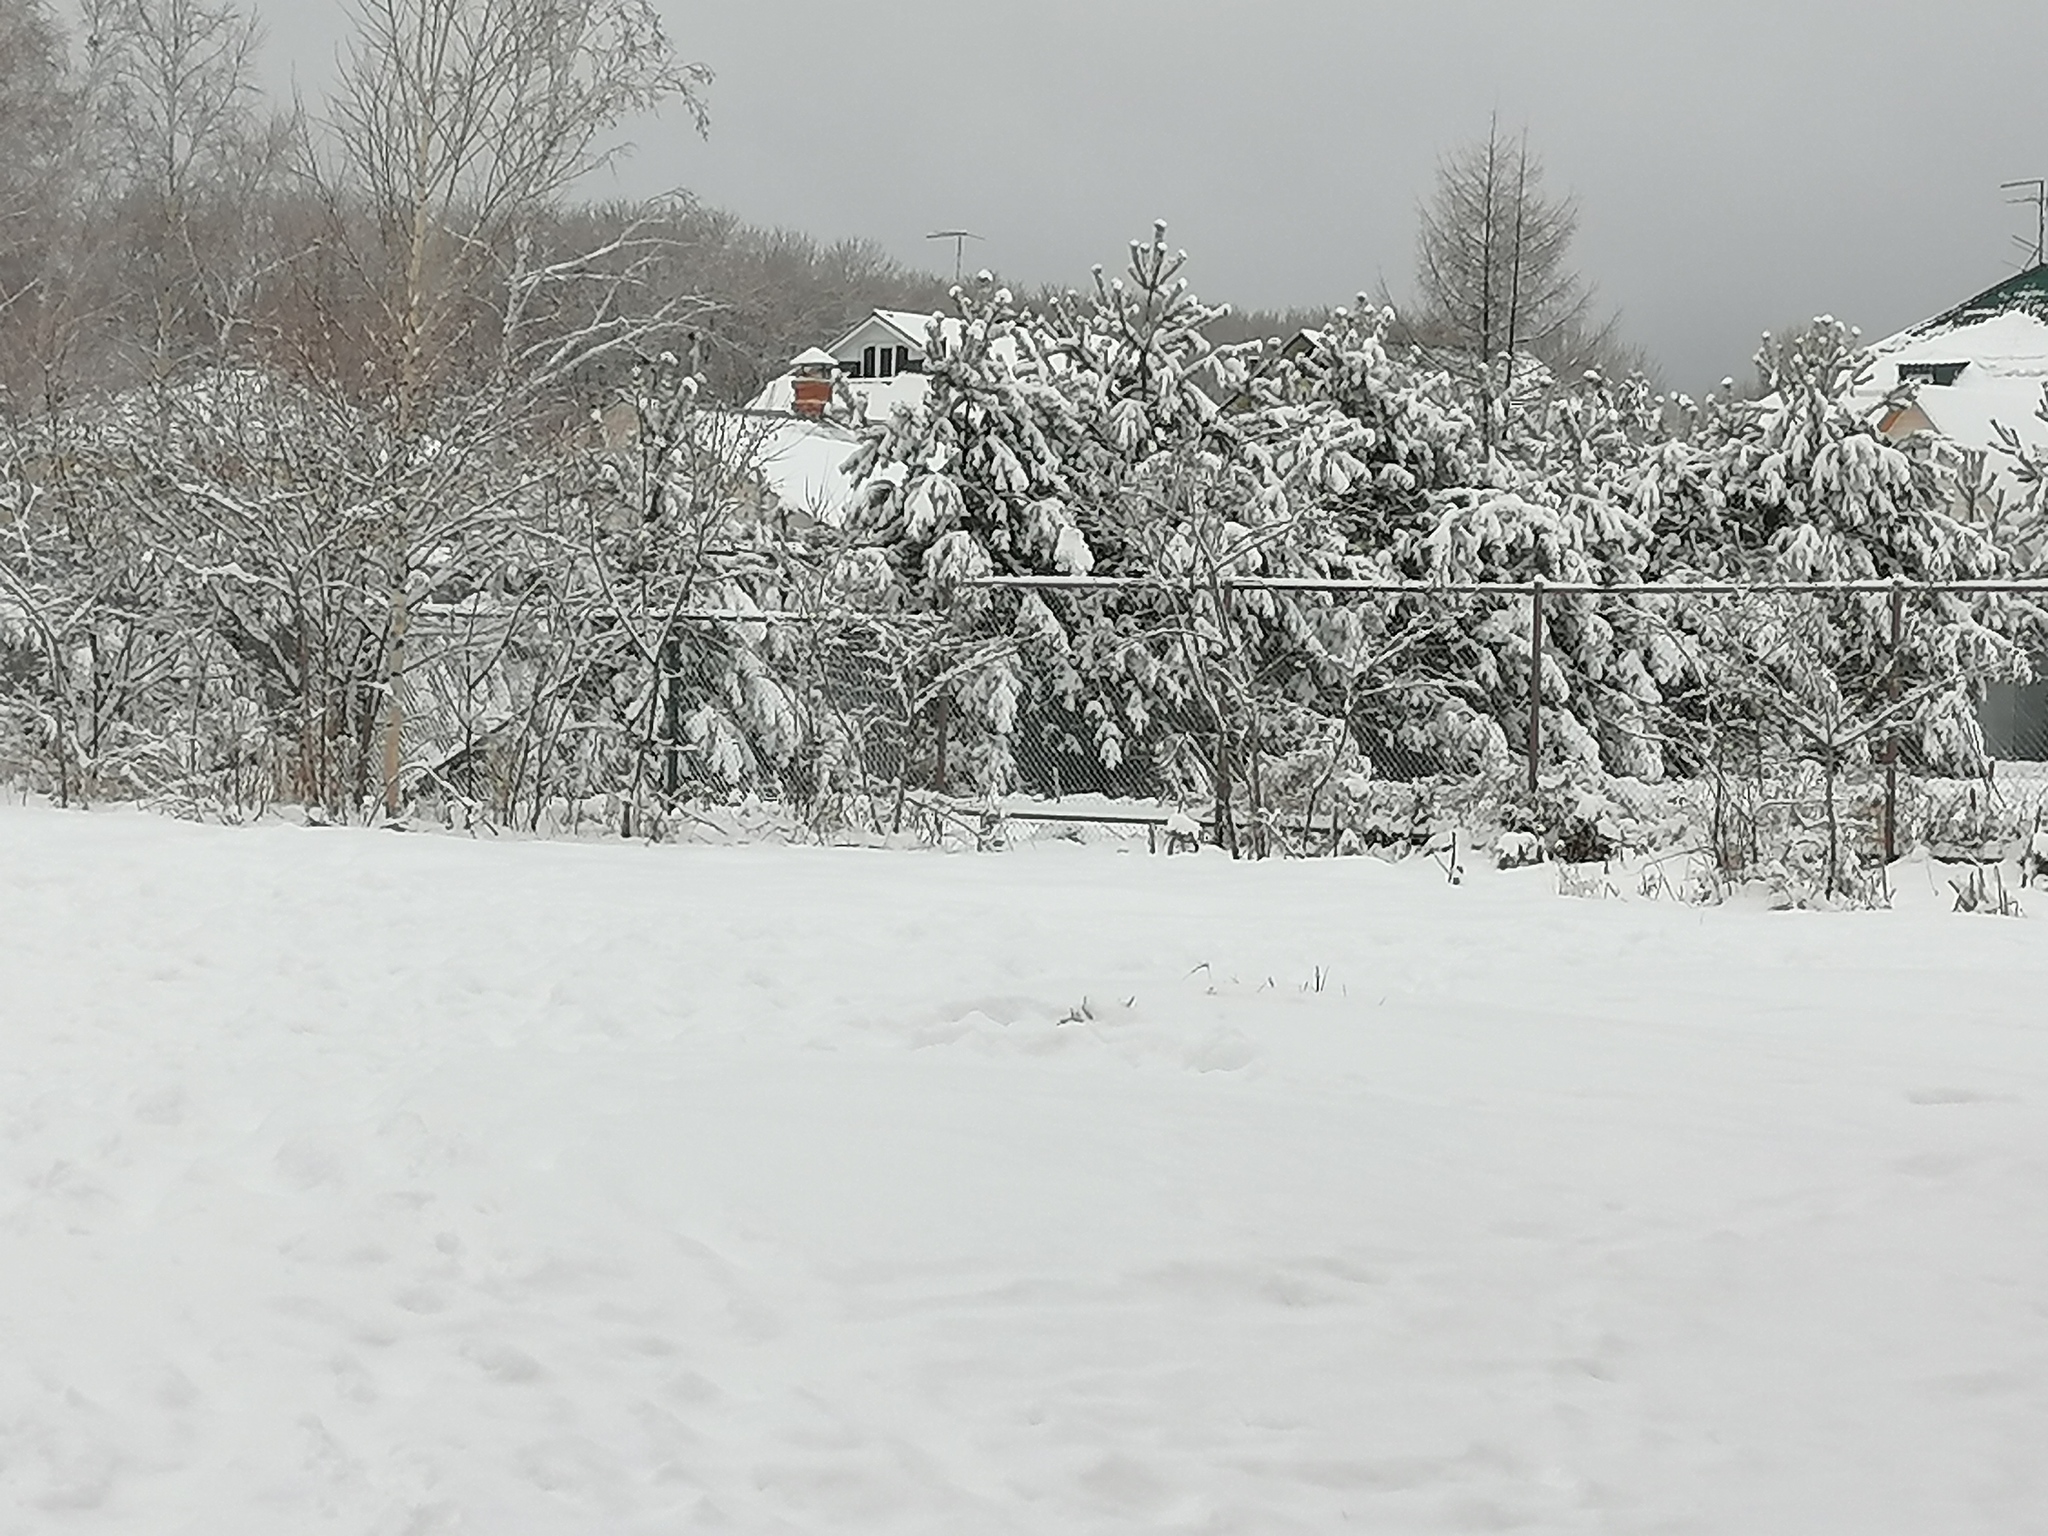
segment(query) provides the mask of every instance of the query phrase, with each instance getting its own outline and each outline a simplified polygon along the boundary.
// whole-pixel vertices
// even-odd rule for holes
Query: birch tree
[[[607,301],[583,306],[567,332],[535,326],[536,300],[550,290],[591,281],[613,293],[630,278],[630,235],[595,250],[535,260],[535,230],[579,182],[620,153],[619,126],[665,101],[677,100],[702,128],[707,69],[677,60],[651,0],[362,0],[327,123],[329,148],[318,177],[332,212],[333,270],[357,280],[369,314],[360,348],[366,401],[383,416],[394,441],[387,481],[374,495],[387,512],[379,551],[386,612],[380,648],[388,712],[381,779],[387,815],[401,807],[401,680],[407,666],[408,605],[429,555],[451,548],[487,568],[493,556],[479,513],[519,499],[459,465],[487,463],[524,428],[535,401],[594,360],[637,339],[666,316],[628,316]],[[481,485],[484,503],[451,504],[445,490],[453,484]],[[459,541],[442,525],[452,519],[466,531]]]
[[[424,428],[430,397],[469,358],[504,359],[503,347],[475,342],[490,313],[476,298],[493,285],[514,300],[560,272],[537,272],[524,265],[535,223],[584,179],[623,151],[615,133],[627,119],[673,99],[702,127],[707,69],[677,60],[651,0],[363,0],[330,113],[336,190],[361,198],[374,228],[351,253],[377,299],[370,362],[403,438]],[[499,306],[495,319],[517,318],[516,307]]]

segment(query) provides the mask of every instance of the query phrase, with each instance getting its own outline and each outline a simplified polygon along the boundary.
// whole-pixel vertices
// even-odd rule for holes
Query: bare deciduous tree
[[[1535,357],[1559,373],[1601,361],[1612,349],[1614,326],[1591,323],[1591,292],[1568,262],[1578,220],[1576,202],[1544,193],[1542,161],[1531,151],[1527,136],[1505,138],[1495,121],[1484,140],[1459,148],[1440,160],[1435,191],[1420,215],[1417,274],[1422,304],[1416,337],[1437,343],[1464,360],[1487,404],[1488,432],[1499,401],[1512,399],[1518,357]]]
[[[702,124],[706,68],[677,61],[651,0],[363,0],[329,120],[339,161],[329,185],[364,200],[374,224],[374,247],[355,256],[381,302],[380,344],[372,352],[402,437],[419,429],[426,397],[470,345],[481,318],[474,296],[519,261],[520,239],[582,179],[619,153],[612,136],[628,117],[674,98]]]
[[[66,54],[62,33],[44,0],[0,0],[0,404],[51,406],[62,398],[78,351],[103,296],[99,255],[89,233],[101,193],[91,125]]]
[[[451,545],[486,569],[492,556],[478,532],[506,525],[480,512],[516,499],[488,474],[450,472],[458,462],[485,467],[527,423],[524,412],[554,384],[662,322],[664,314],[627,318],[611,302],[645,253],[631,228],[593,251],[541,254],[535,236],[578,182],[617,154],[616,131],[630,116],[677,98],[702,127],[707,69],[677,61],[651,0],[363,0],[328,122],[333,155],[317,176],[330,209],[336,270],[355,274],[372,316],[361,348],[368,406],[384,415],[396,446],[377,498],[387,510],[382,548],[369,554],[385,585],[381,686],[387,701],[382,778],[386,810],[396,815],[400,804],[402,702],[410,605],[423,577],[420,562]],[[570,310],[566,327],[545,327],[553,293],[595,280],[601,299]],[[479,488],[485,501],[451,506],[440,490],[453,480]],[[441,525],[451,517],[472,527],[463,541],[450,540]]]
[[[85,10],[94,111],[104,129],[117,208],[116,239],[130,265],[126,284],[161,424],[170,382],[189,365],[224,364],[253,315],[262,278],[280,266],[284,253],[270,228],[296,126],[292,116],[266,111],[252,73],[260,32],[254,19],[231,3],[209,4],[204,0],[88,0]]]

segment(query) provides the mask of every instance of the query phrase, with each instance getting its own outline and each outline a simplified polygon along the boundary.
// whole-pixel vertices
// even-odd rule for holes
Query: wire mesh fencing
[[[1037,829],[1098,829],[1160,845],[1197,840],[1250,856],[1420,850],[1483,828],[1496,856],[1577,863],[1689,836],[1719,879],[1803,869],[1824,889],[1852,885],[1910,846],[1978,859],[2032,842],[2048,805],[2048,685],[2029,676],[2047,583],[1586,586],[1209,579],[994,578],[962,588],[940,612],[834,605],[649,610],[639,626],[486,594],[416,608],[385,693],[334,701],[317,691],[281,710],[239,685],[224,659],[170,674],[158,718],[137,713],[123,728],[178,747],[176,809],[291,800],[310,753],[343,760],[361,802],[394,781],[417,813],[467,825],[544,832],[946,840],[984,846]],[[16,732],[34,771],[33,719]]]
[[[2029,848],[2042,829],[2041,757],[2048,748],[2048,691],[2028,680],[2030,638],[2039,634],[2041,583],[1576,586],[1544,583],[1425,587],[1408,584],[1237,579],[1185,598],[1188,613],[1207,607],[1204,708],[1189,725],[1207,781],[1175,788],[1198,801],[1218,842],[1255,852],[1379,845],[1427,847],[1450,825],[1492,825],[1507,849],[1536,847],[1561,861],[1589,860],[1688,828],[1717,881],[1765,875],[1832,895],[1852,895],[1907,846],[1968,858]],[[1129,584],[1050,580],[992,586],[1104,598]]]
[[[2029,681],[2013,615],[1986,610],[1997,599],[2031,600],[2035,589],[1838,584],[1768,587],[1418,586],[1240,580],[1205,584],[992,582],[948,614],[686,614],[632,731],[620,729],[602,799],[567,797],[622,825],[656,830],[741,805],[815,835],[915,835],[991,844],[1030,826],[1102,827],[1152,842],[1189,835],[1252,856],[1430,848],[1453,827],[1490,826],[1499,850],[1581,863],[1686,828],[1720,879],[1788,870],[1844,894],[1907,846],[1981,858],[2040,832],[2048,778],[2048,689]]]

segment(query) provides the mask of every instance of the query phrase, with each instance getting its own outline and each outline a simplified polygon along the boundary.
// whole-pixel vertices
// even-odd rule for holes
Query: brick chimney
[[[821,349],[812,348],[797,357],[791,364],[793,388],[793,409],[796,414],[815,419],[823,418],[833,398],[833,374],[838,366],[836,360]]]

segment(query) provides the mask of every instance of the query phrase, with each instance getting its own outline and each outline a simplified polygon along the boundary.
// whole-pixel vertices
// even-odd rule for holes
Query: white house
[[[790,370],[769,383],[750,404],[751,409],[783,413],[823,414],[798,396],[806,364],[828,359],[835,373],[831,376],[851,393],[868,420],[885,420],[897,404],[912,404],[922,399],[926,388],[924,374],[932,316],[903,311],[876,310],[825,348],[812,350],[793,363]],[[960,320],[946,317],[939,322],[949,337],[957,337]]]
[[[1982,456],[1981,488],[1992,497],[2013,497],[2020,488],[2010,471],[2011,456],[2000,452],[2002,426],[2027,445],[2048,450],[2048,421],[2041,416],[2048,382],[2048,264],[2025,271],[1942,314],[1874,345],[1870,370],[1852,389],[1850,395],[1891,438],[1929,432],[1967,453]],[[1992,685],[1979,713],[1994,758],[2048,759],[2048,680],[2020,686]],[[2048,658],[2039,658],[2036,671],[2048,678]]]
[[[934,316],[879,308],[825,347],[807,349],[755,396],[742,413],[750,422],[767,512],[837,525],[861,487],[844,467],[858,445],[857,428],[865,421],[884,421],[897,406],[921,402],[928,387],[924,369]],[[849,421],[833,409],[840,391],[852,396],[859,418]],[[942,336],[957,340],[961,323],[957,317],[938,318]]]
[[[2009,492],[2013,487],[2006,456],[1998,452],[2001,425],[2029,444],[2048,449],[2048,423],[2040,415],[2048,382],[2048,265],[2020,274],[1939,315],[1877,343],[1871,350],[1872,366],[1849,396],[1890,436],[1900,439],[1918,432],[1931,432],[1965,450],[1984,454],[1988,487]]]

